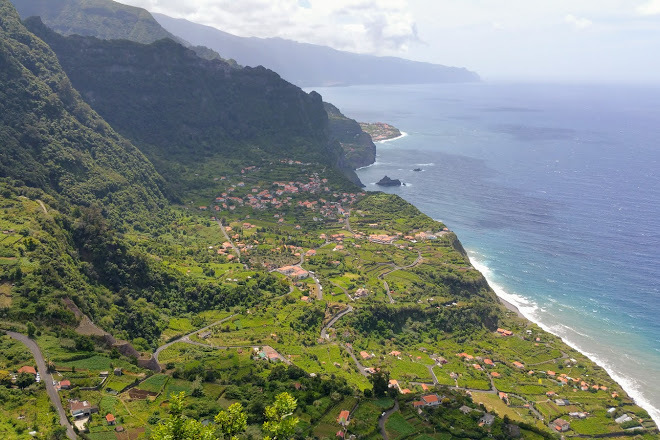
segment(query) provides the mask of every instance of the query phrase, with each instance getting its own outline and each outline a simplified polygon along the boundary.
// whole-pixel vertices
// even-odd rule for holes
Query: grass
[[[74,367],[78,369],[94,371],[110,371],[114,367],[119,367],[130,370],[135,370],[135,367],[130,363],[117,359],[111,359],[110,357],[102,355],[93,355],[88,358],[71,361],[57,361],[56,363],[57,367],[71,368]]]
[[[478,393],[473,393],[473,401],[478,404],[484,404],[488,411],[496,412],[499,417],[508,416],[511,420],[515,421],[535,424],[536,420],[531,416],[527,414],[530,410],[508,407],[496,394]]]
[[[388,419],[385,427],[387,432],[390,439],[395,439],[402,438],[415,433],[416,431],[414,427],[406,420],[400,412],[394,412]]]
[[[155,392],[160,392],[165,384],[168,380],[170,376],[163,374],[157,374],[148,378],[143,382],[139,386],[139,388],[146,391]]]

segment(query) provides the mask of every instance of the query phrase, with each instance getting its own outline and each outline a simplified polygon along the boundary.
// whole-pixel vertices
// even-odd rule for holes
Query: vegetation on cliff
[[[570,430],[581,437],[628,434],[614,419],[628,414],[645,440],[658,434],[652,421],[603,370],[553,336],[502,308],[481,274],[472,267],[455,234],[397,196],[362,192],[334,167],[344,157],[329,137],[327,117],[320,96],[308,95],[263,69],[234,70],[220,61],[206,62],[179,45],[162,41],[149,45],[49,34],[37,20],[30,25],[61,53],[60,58],[75,79],[72,86],[50,48],[23,27],[8,0],[0,0],[0,155],[0,328],[24,333],[38,345],[42,356],[33,358],[15,333],[0,337],[0,430],[9,438],[63,438],[66,433],[50,405],[64,405],[68,415],[79,400],[99,410],[78,423],[89,439],[153,437],[329,438],[337,435],[378,438],[380,421],[389,438],[552,438],[556,418],[587,417],[571,419]],[[177,194],[176,205],[163,195],[164,180],[156,169],[167,171],[168,195]],[[214,102],[186,100],[183,92],[200,97],[207,92]],[[50,399],[51,378],[45,370],[53,370],[57,394]],[[95,109],[99,115],[80,99],[76,86]],[[39,362],[42,378],[37,382],[33,369]],[[117,123],[117,133],[101,116]],[[163,107],[156,111],[139,100]],[[171,71],[171,84],[160,69]]]

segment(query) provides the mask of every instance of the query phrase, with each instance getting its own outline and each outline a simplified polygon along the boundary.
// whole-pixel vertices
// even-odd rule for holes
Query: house
[[[499,398],[503,401],[508,404],[508,394],[503,392],[499,392],[498,395]]]
[[[614,420],[618,424],[622,424],[633,420],[632,417],[627,414],[624,414]]]
[[[311,249],[307,251],[305,255],[308,257],[315,256],[317,252],[315,251],[317,250]]]
[[[122,374],[122,369],[119,367],[118,367],[114,369],[114,375],[117,376],[122,376],[123,372]]]
[[[307,296],[302,296],[301,299],[301,301],[306,302],[307,302],[311,299]]]
[[[496,372],[492,372],[491,375],[493,378],[497,378],[501,377],[500,373]]]
[[[472,367],[476,370],[482,370],[482,369],[481,365],[477,364],[472,364]]]
[[[108,425],[115,425],[116,423],[116,421],[114,415],[110,413],[108,413],[105,418]]]
[[[303,279],[308,277],[309,275],[308,271],[305,270],[298,266],[285,266],[277,269],[276,271],[294,279]]]
[[[422,382],[421,386],[423,390],[423,391],[427,391],[429,390],[429,386],[423,383]]]
[[[339,430],[336,434],[336,437],[340,438],[344,438],[344,434],[345,435],[343,431]]]
[[[488,365],[489,366],[495,366],[495,363],[490,359],[487,358],[483,360],[484,364]]]
[[[475,357],[464,352],[463,352],[459,354],[458,353],[458,357],[463,358],[467,360],[471,360]]]
[[[373,359],[371,358],[376,357],[372,354],[370,354],[365,351],[361,351],[360,354],[360,355],[364,360]]]
[[[501,328],[498,328],[496,332],[504,336],[512,336],[513,334],[513,332],[512,331]]]
[[[552,428],[559,432],[565,432],[569,430],[570,428],[570,423],[564,419],[558,418],[551,423],[550,426]]]
[[[465,405],[464,405],[459,408],[459,409],[462,413],[467,415],[473,411],[473,409]]]
[[[63,389],[67,390],[71,388],[71,382],[68,380],[64,380],[59,383],[60,389]]]
[[[355,298],[359,298],[367,296],[369,292],[367,289],[363,288],[358,288],[354,295]]]
[[[583,412],[572,412],[568,414],[570,417],[580,419],[585,419],[587,416],[587,414]]]
[[[556,399],[555,402],[556,405],[559,406],[566,406],[570,405],[570,404],[569,400],[563,399]]]
[[[424,401],[415,401],[413,402],[412,403],[414,408],[418,408],[422,407],[426,405]],[[421,409],[420,410],[421,412]]]
[[[479,425],[482,426],[491,426],[495,419],[495,416],[491,414],[486,413],[479,421]]]
[[[431,395],[426,395],[421,398],[422,400],[425,404],[425,406],[437,406],[441,403],[437,394],[429,394]]]
[[[31,366],[22,366],[18,371],[19,374],[24,373],[31,374],[35,376],[37,375],[37,372],[35,368]]]
[[[399,351],[393,351],[389,353],[391,355],[397,357],[401,355],[401,352]]]
[[[399,385],[397,380],[394,379],[390,379],[389,382],[388,387],[391,388],[395,388],[400,389]]]
[[[348,425],[349,421],[350,413],[348,410],[342,410],[339,415],[337,422],[344,427]]]
[[[71,415],[75,418],[79,418],[91,415],[90,414],[98,412],[98,408],[91,406],[89,402],[85,401],[71,400],[69,403],[70,411]]]
[[[515,361],[511,364],[516,368],[520,369],[524,369],[524,365],[521,363],[517,361]]]

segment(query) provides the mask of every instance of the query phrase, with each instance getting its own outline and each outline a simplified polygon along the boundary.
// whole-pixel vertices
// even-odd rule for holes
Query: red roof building
[[[38,374],[37,373],[36,369],[34,367],[30,366],[22,366],[18,371],[19,375],[21,373],[28,373],[34,375]]]

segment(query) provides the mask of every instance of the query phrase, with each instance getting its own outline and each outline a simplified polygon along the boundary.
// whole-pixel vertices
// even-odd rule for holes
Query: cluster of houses
[[[290,265],[288,266],[284,266],[277,269],[276,271],[286,276],[296,280],[307,278],[309,275],[308,271],[299,266]]]
[[[232,195],[237,189],[247,186],[244,181],[233,184],[223,192],[215,199],[214,206],[215,211],[227,210],[232,211],[241,206],[248,206],[259,211],[268,208],[280,209],[286,207],[294,206],[292,196],[304,193],[317,194],[324,192],[329,193],[331,189],[327,186],[328,180],[315,173],[308,177],[308,181],[273,182],[270,188],[264,189],[258,185],[251,188],[247,194],[240,197]],[[297,202],[296,206],[318,211],[321,217],[334,219],[348,215],[345,207],[355,202],[363,193],[335,193],[331,196],[337,201],[332,201],[321,198],[317,200],[302,200]],[[200,206],[200,210],[207,210],[207,206]],[[282,223],[284,219],[277,220]],[[247,172],[245,168],[241,171]],[[219,178],[225,181],[226,178]]]

